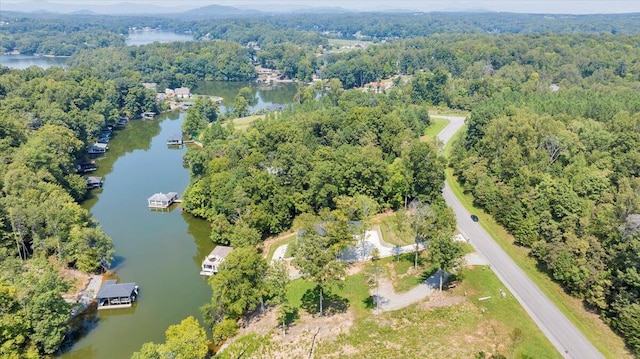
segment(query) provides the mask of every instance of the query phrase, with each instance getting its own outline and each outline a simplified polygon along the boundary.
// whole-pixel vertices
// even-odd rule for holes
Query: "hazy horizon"
[[[109,9],[110,6],[121,3],[131,3],[136,5],[157,6],[154,10],[149,9],[149,13],[157,13],[165,9],[174,12],[185,11],[211,5],[218,5],[229,6],[241,9],[252,9],[264,11],[287,11],[312,7],[339,7],[350,10],[365,11],[406,10],[427,12],[442,11],[483,11],[548,14],[593,14],[636,13],[640,12],[640,0],[616,0],[612,1],[594,0],[558,0],[554,1],[544,0],[535,1],[529,0],[516,1],[500,0],[452,0],[448,1],[438,0],[402,0],[388,1],[384,0],[353,1],[325,0],[321,2],[306,0],[199,0],[172,1],[168,0],[104,0],[81,1],[75,0],[1,0],[0,5],[0,10],[13,11],[19,11],[22,4],[25,8],[21,11],[49,10],[63,13],[86,9],[100,14],[111,13],[127,14],[127,8]],[[135,13],[141,11],[134,6],[130,12]]]

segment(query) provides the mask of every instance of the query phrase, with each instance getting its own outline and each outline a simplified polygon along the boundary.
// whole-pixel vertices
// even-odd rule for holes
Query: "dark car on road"
[[[475,222],[478,222],[479,220],[478,216],[474,215],[471,215],[471,219]]]

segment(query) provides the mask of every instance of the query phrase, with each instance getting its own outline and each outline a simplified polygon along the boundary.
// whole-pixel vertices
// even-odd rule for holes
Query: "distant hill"
[[[294,13],[318,14],[322,14],[343,13],[349,13],[358,12],[358,11],[347,9],[341,7],[335,6],[337,7],[306,7],[298,9],[291,11]]]
[[[229,6],[215,5],[211,5],[182,12],[175,15],[180,15],[180,17],[199,18],[212,18],[235,17],[239,17],[259,15],[264,14],[263,12],[256,10],[249,10],[251,9],[244,10]]]
[[[184,11],[184,7],[175,6],[169,7],[160,6],[137,2],[125,2],[108,5],[91,3],[88,1],[84,3],[61,3],[45,1],[10,2],[6,0],[0,0],[1,5],[0,10],[5,11],[30,13],[39,12],[44,12],[64,14],[69,14],[134,15],[152,15],[174,13],[179,13]],[[178,4],[168,2],[166,4]]]

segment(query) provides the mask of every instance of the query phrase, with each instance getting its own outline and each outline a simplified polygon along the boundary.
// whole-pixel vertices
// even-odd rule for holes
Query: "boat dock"
[[[86,178],[87,185],[87,189],[89,190],[91,189],[100,188],[103,186],[103,182],[104,182],[102,177],[101,177],[90,176]]]
[[[104,309],[110,309],[127,308],[131,307],[133,302],[135,302],[139,294],[138,287],[135,282],[117,284],[117,280],[106,280],[97,295],[98,307],[99,310]]]
[[[170,146],[182,146],[184,143],[182,136],[178,135],[171,135],[167,140],[167,145]]]
[[[164,209],[170,206],[171,204],[179,202],[178,195],[176,192],[170,192],[165,194],[163,193],[156,193],[148,198],[148,207],[158,209]]]
[[[219,270],[219,266],[233,249],[232,247],[224,246],[216,246],[202,262],[200,275],[206,276],[210,276],[217,273]]]

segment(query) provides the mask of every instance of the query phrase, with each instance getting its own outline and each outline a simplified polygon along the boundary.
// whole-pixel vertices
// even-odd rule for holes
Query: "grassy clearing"
[[[329,45],[327,53],[343,53],[361,49],[363,49],[373,44],[372,42],[368,41],[351,40],[339,39],[328,39]]]
[[[410,235],[398,233],[400,232],[397,229],[396,218],[395,214],[393,215],[386,215],[377,217],[372,220],[373,225],[377,224],[380,228],[380,231],[382,236],[382,240],[391,245],[398,245],[402,246],[412,244],[414,243],[413,239]]]
[[[424,253],[419,254],[419,263],[417,269],[414,266],[415,253],[406,253],[401,255],[400,255],[397,261],[392,257],[387,258],[388,262],[387,267],[390,268],[390,275],[394,289],[398,293],[406,292],[410,290],[421,283],[424,279],[428,269],[424,267],[425,264]]]
[[[424,134],[420,140],[429,140],[434,138],[448,125],[450,121],[446,119],[442,118],[437,118],[432,116],[431,119],[432,122],[430,126],[425,129]]]
[[[622,339],[609,328],[597,315],[586,310],[581,300],[575,298],[565,293],[561,286],[551,280],[547,274],[539,270],[536,260],[530,257],[528,249],[514,245],[513,237],[501,226],[494,221],[493,217],[487,214],[481,209],[474,206],[472,196],[464,193],[462,188],[457,181],[451,169],[446,170],[446,179],[455,195],[469,212],[476,214],[480,218],[479,223],[540,289],[606,358],[631,358],[632,356],[626,348]],[[445,156],[450,153],[453,139],[445,147]],[[464,128],[455,136],[457,137],[466,132]]]
[[[265,118],[265,115],[250,115],[252,116],[247,116],[245,117],[232,119],[231,121],[235,130],[241,131],[245,131],[249,126],[251,123],[257,120],[261,120]],[[229,122],[230,121],[227,121],[222,124],[228,126]]]
[[[446,116],[458,116],[465,117],[469,116],[469,112],[464,111],[460,110],[451,109],[440,107],[434,107],[429,110],[429,114],[431,117]]]
[[[288,236],[290,237],[283,238],[279,240],[274,242],[269,246],[269,250],[266,257],[267,261],[269,262],[272,260],[275,250],[279,247],[283,245],[288,244],[292,242],[296,239],[296,236]],[[285,259],[286,257],[287,259],[291,252],[291,246],[289,246],[285,255]]]
[[[501,299],[498,295],[501,284],[491,271],[478,268],[465,270],[462,275],[464,282],[455,289],[440,296],[444,302],[461,302],[449,306],[426,308],[424,304],[417,304],[404,309],[372,316],[369,311],[356,310],[354,325],[348,333],[339,335],[333,340],[328,340],[318,343],[316,357],[342,358],[355,357],[369,358],[392,357],[412,358],[429,357],[471,358],[483,350],[487,354],[500,352],[508,357],[513,357],[556,358],[560,356],[522,309],[517,301],[509,296]],[[492,301],[481,302],[476,299],[487,294],[491,293],[498,298]],[[360,296],[368,294],[364,292],[360,294],[350,294],[350,303],[360,303]],[[468,295],[463,297],[465,290]]]

